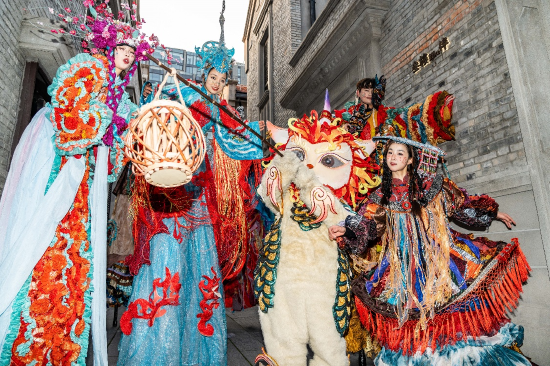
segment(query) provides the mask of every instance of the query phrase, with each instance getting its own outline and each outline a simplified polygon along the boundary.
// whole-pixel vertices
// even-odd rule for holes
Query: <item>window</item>
[[[267,30],[264,35],[260,44],[260,51],[259,55],[260,67],[259,66],[260,76],[259,78],[260,82],[260,95],[269,90],[269,51],[268,34]]]
[[[151,81],[160,82],[163,80],[163,76],[159,74],[151,73],[150,78]]]
[[[237,66],[237,78],[238,84],[242,84],[241,81],[241,67],[239,66]]]
[[[149,79],[152,81],[154,81],[161,82],[164,76],[164,70],[154,67],[150,67],[149,72]]]
[[[192,65],[196,65],[196,55],[192,53],[187,53],[187,66]]]
[[[329,1],[330,0],[300,0],[301,23],[301,27],[302,39],[305,37],[309,29],[315,22],[317,20]]]
[[[269,108],[269,103],[266,103],[260,110],[260,121],[270,121],[272,120]]]

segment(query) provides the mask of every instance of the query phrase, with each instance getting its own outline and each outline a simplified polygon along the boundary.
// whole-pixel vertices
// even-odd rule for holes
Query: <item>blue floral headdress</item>
[[[225,8],[225,0],[224,0],[222,10],[220,17],[221,33],[219,42],[209,41],[203,44],[201,48],[195,46],[195,51],[199,57],[196,64],[205,76],[207,75],[213,67],[220,73],[228,73],[231,67],[232,62],[231,61],[235,52],[234,48],[229,49],[225,46],[224,35],[224,23],[225,19],[223,15]]]

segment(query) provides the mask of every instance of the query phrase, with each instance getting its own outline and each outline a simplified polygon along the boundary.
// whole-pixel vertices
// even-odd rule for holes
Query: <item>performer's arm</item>
[[[221,110],[219,111],[221,124],[215,124],[215,134],[216,140],[224,152],[231,158],[237,160],[248,160],[263,159],[263,154],[262,141],[225,112]],[[260,121],[243,121],[253,130],[261,135]],[[221,104],[238,116],[238,114],[224,99]]]
[[[443,185],[442,192],[445,198],[447,214],[457,221],[468,226],[479,227],[488,227],[496,219],[501,221],[510,229],[515,223],[513,219],[507,214],[503,212],[499,212],[499,205],[494,199],[487,195],[469,195],[465,189],[457,187],[455,183],[450,180],[446,179]]]
[[[329,235],[330,239],[339,241],[340,247],[346,249],[354,254],[362,254],[367,248],[369,243],[382,235],[385,230],[386,214],[386,209],[376,204],[372,203],[365,206],[365,209],[361,210],[359,215],[349,215],[341,225],[333,226],[329,228]]]
[[[100,144],[113,119],[113,111],[100,99],[105,83],[105,70],[109,67],[102,60],[87,54],[78,54],[59,68],[51,84],[48,88],[48,94],[52,97],[51,102],[52,109],[49,118],[54,128],[56,153],[60,155],[73,155],[84,154],[91,147]]]

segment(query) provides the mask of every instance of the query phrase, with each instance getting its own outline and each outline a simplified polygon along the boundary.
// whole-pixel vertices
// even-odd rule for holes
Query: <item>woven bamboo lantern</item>
[[[132,162],[133,173],[139,176],[143,175],[147,182],[153,185],[166,188],[179,186],[187,183],[191,180],[193,172],[197,170],[204,159],[205,153],[205,139],[199,124],[195,120],[186,106],[180,93],[180,102],[158,99],[161,91],[169,75],[167,73],[153,101],[143,106],[137,118],[130,123],[125,141],[125,154]],[[176,87],[179,93],[179,83],[175,77]]]

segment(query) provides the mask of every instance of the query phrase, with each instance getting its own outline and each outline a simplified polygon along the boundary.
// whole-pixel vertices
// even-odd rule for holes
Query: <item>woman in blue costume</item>
[[[261,140],[248,133],[228,116],[190,87],[181,87],[181,93],[185,103],[201,127],[206,139],[206,157],[191,182],[178,188],[166,189],[149,186],[138,176],[134,182],[133,197],[135,252],[126,261],[135,277],[128,310],[121,319],[123,335],[119,345],[119,365],[161,364],[166,365],[227,365],[227,335],[224,303],[230,305],[231,295],[224,300],[224,283],[240,292],[247,292],[247,288],[240,288],[248,268],[252,272],[255,265],[255,249],[251,246],[250,221],[257,218],[255,209],[257,202],[254,197],[256,180],[249,173],[259,173],[259,161],[263,156]],[[210,41],[195,50],[200,58],[197,64],[203,73],[202,91],[219,102],[226,82],[234,50],[227,49],[222,41],[215,42]],[[179,99],[176,87],[169,86],[161,90],[165,98]],[[260,122],[249,122],[248,126],[260,133]],[[150,102],[152,95],[142,98],[142,103]]]
[[[60,67],[48,89],[53,101],[37,113],[26,129],[15,151],[0,205],[0,312],[0,364],[46,364],[81,365],[85,363],[91,322],[93,323],[94,361],[96,365],[107,365],[107,346],[105,316],[106,226],[108,183],[114,181],[121,168],[124,131],[137,106],[130,102],[125,88],[136,69],[137,63],[152,45],[138,39],[140,32],[120,17],[116,20],[105,2],[94,8],[88,4],[91,17],[70,15],[81,22],[80,29],[85,30],[83,47],[91,50],[92,54],[79,54]]]

